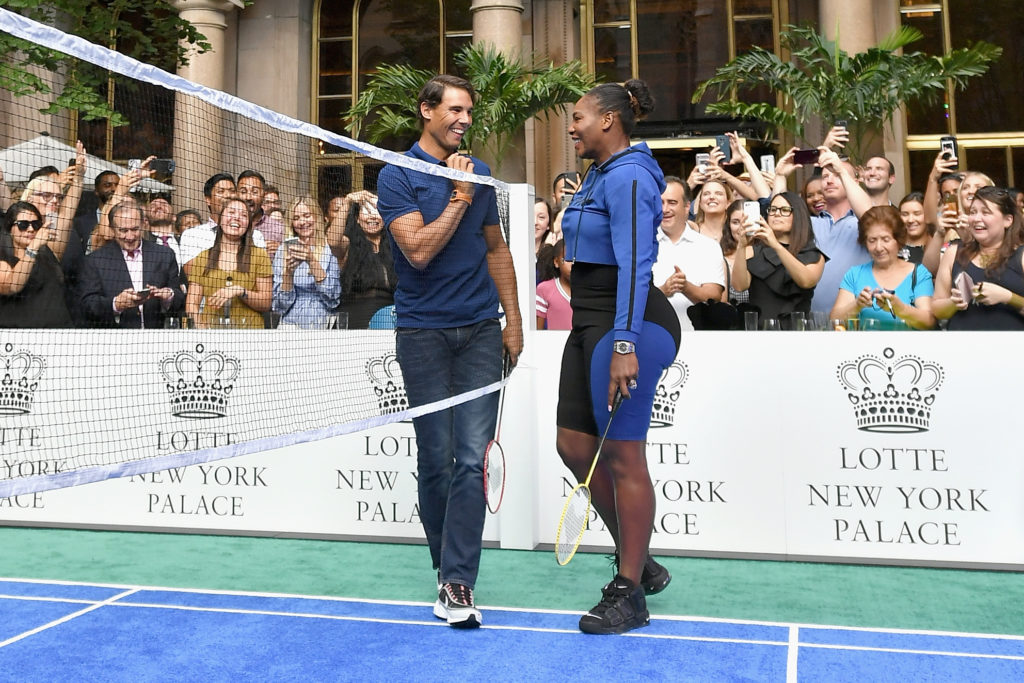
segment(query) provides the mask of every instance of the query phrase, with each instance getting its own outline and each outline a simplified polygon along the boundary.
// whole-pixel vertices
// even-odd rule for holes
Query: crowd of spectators
[[[390,245],[372,192],[362,191],[330,197],[323,207],[309,195],[288,200],[256,170],[215,174],[204,183],[205,209],[183,208],[175,212],[171,195],[137,192],[140,181],[152,175],[149,158],[122,175],[107,170],[94,177],[92,195],[83,198],[86,151],[79,142],[75,162],[63,172],[49,166],[35,171],[16,202],[0,196],[0,328],[104,327],[123,328],[219,327],[242,328],[293,327],[323,329],[338,327],[367,328],[378,312],[391,313],[396,279]]]
[[[666,176],[658,258],[651,275],[676,309],[683,329],[744,329],[748,311],[766,329],[1024,329],[1024,194],[1013,188],[1000,188],[984,171],[959,169],[959,159],[939,151],[926,184],[901,198],[890,197],[896,173],[891,161],[875,155],[856,168],[843,154],[849,132],[834,126],[806,164],[806,150],[790,149],[769,172],[761,170],[735,134],[728,134],[728,151],[713,146],[683,178]],[[0,194],[0,327],[239,327],[368,328],[391,310],[396,279],[391,248],[373,193],[364,190],[332,196],[322,203],[309,196],[287,198],[257,170],[214,174],[204,185],[205,208],[174,207],[171,195],[135,192],[150,172],[148,160],[122,175],[106,170],[94,178],[92,194],[83,194],[86,152],[79,142],[75,163],[62,171],[54,167],[37,168],[20,194]],[[555,178],[551,200],[538,196],[534,205],[534,243],[537,259],[537,328],[569,329],[572,263],[565,261],[561,227],[562,211],[582,181],[579,172],[566,170]],[[806,172],[800,195],[787,186],[800,165]]]
[[[816,150],[789,149],[771,168],[760,169],[734,133],[727,134],[723,143],[700,155],[685,181],[668,175],[662,199],[663,221],[658,234],[658,258],[652,271],[653,282],[669,297],[684,329],[989,330],[1024,329],[1024,194],[1014,188],[1000,188],[981,170],[963,170],[949,151],[938,151],[926,185],[900,198],[890,196],[897,175],[893,163],[881,156],[872,156],[856,167],[843,153],[850,139],[844,126],[834,126]],[[540,286],[553,277],[544,245],[549,231],[560,238],[560,213],[550,216],[551,206],[539,198],[535,214],[535,238],[538,251],[538,310],[550,304],[550,285]],[[573,192],[579,180],[565,172],[556,178],[554,192]],[[788,189],[789,180],[801,166],[806,171],[801,193]],[[538,328],[553,326],[538,316]]]

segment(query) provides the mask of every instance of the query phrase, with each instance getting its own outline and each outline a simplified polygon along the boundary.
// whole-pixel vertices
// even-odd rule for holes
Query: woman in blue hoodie
[[[623,84],[601,84],[576,102],[568,131],[578,157],[594,162],[565,211],[562,224],[567,259],[573,261],[572,290],[573,327],[563,354],[557,416],[557,449],[563,461],[580,482],[585,479],[596,452],[600,435],[608,425],[608,435],[590,485],[593,503],[615,541],[618,573],[603,589],[601,602],[580,619],[580,630],[591,633],[619,633],[647,625],[649,618],[644,595],[661,591],[671,578],[667,570],[650,558],[648,553],[656,498],[646,463],[646,440],[656,385],[665,367],[672,363],[679,349],[680,330],[677,317],[664,294],[652,284],[652,268],[657,256],[657,230],[662,220],[661,195],[665,187],[663,174],[645,143],[631,146],[629,137],[637,121],[653,110],[653,99],[644,81],[630,80]],[[618,391],[625,399],[609,427],[611,406]]]

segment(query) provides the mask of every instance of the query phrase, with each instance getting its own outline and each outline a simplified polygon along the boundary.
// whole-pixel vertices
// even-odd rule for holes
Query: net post
[[[540,538],[536,514],[539,504],[537,488],[530,475],[538,467],[538,454],[533,446],[537,442],[536,421],[527,411],[510,410],[505,413],[505,423],[502,428],[506,449],[506,495],[500,512],[495,521],[499,524],[499,538],[501,548],[530,550],[535,548]],[[533,233],[533,208],[535,189],[530,184],[514,184],[509,186],[509,227],[508,242],[516,274],[518,300],[524,326],[524,351],[506,389],[506,403],[510,405],[533,405],[536,346],[531,340],[535,332],[536,269]]]

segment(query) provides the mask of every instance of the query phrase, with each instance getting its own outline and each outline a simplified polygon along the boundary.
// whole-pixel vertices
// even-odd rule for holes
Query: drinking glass
[[[744,330],[749,331],[754,331],[758,330],[759,313],[756,311],[744,311]]]
[[[765,331],[780,331],[781,329],[779,320],[774,318],[765,319],[762,324],[762,329]]]

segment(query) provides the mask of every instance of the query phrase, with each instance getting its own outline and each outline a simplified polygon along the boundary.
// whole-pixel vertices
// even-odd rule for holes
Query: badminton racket
[[[556,537],[555,550],[558,563],[564,566],[571,560],[580,545],[589,517],[591,505],[591,494],[589,485],[593,475],[612,421],[623,400],[621,393],[616,390],[611,412],[605,430],[599,441],[596,453],[585,481],[574,487],[563,507]]]
[[[489,441],[485,451],[483,463],[483,480],[485,500],[488,510],[493,514],[497,513],[503,500],[506,476],[506,461],[500,441],[500,437],[506,384],[499,389],[499,402],[496,426],[494,438]],[[503,358],[502,376],[504,380],[509,376],[511,369],[511,356],[506,352]]]

